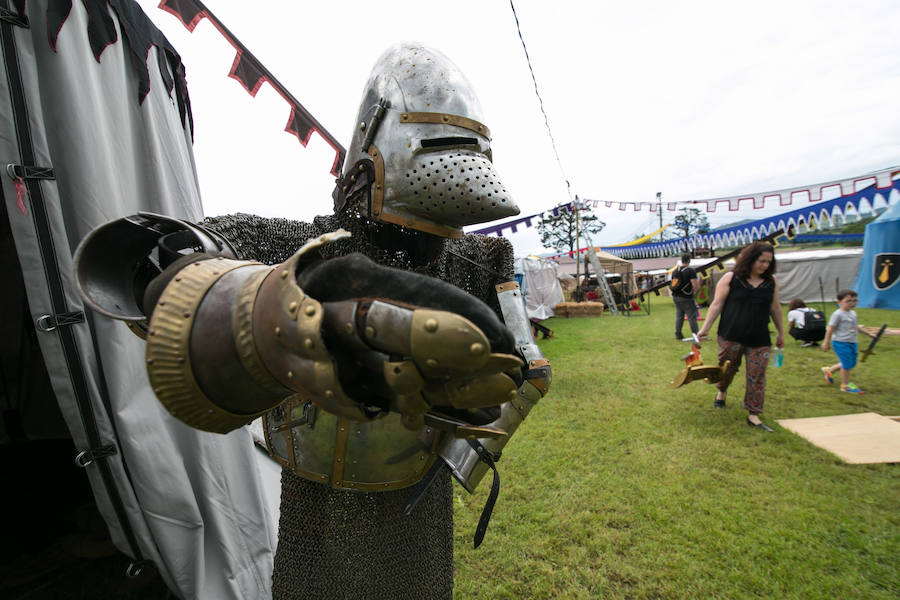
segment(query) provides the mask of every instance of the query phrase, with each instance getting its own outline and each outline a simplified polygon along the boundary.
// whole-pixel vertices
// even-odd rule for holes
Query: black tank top
[[[729,294],[724,306],[717,335],[727,340],[741,343],[749,347],[771,346],[768,324],[770,316],[770,307],[774,296],[775,286],[774,279],[765,280],[755,288],[746,281],[733,274],[729,288]]]

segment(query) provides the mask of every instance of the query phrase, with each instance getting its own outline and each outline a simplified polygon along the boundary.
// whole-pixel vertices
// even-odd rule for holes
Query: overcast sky
[[[581,198],[614,201],[653,201],[659,191],[664,201],[695,200],[787,188],[859,175],[900,164],[900,35],[900,3],[892,0],[715,2],[516,0],[515,7],[560,160],[556,160],[508,0],[457,0],[453,3],[394,0],[378,3],[347,0],[326,3],[279,0],[205,0],[205,4],[342,144],[348,145],[362,91],[375,60],[390,45],[407,39],[435,47],[454,60],[474,85],[493,136],[494,164],[525,216],[569,201],[566,179]],[[254,99],[227,75],[235,53],[207,20],[191,34],[154,0],[138,2],[179,51],[186,66],[195,123],[195,152],[205,212],[210,216],[238,211],[306,220],[331,211],[333,149],[315,134],[306,149],[284,130],[290,109],[268,85]],[[600,208],[597,213],[609,225],[593,242],[611,245],[656,229],[656,214]],[[518,255],[543,251],[536,233],[522,230],[510,236]],[[748,210],[707,214],[713,226],[785,210]],[[668,222],[676,213],[663,211]]]

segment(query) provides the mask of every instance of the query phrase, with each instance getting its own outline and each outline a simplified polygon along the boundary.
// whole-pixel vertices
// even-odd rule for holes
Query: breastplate
[[[275,460],[301,477],[342,489],[365,491],[389,490],[410,486],[420,480],[436,458],[436,453],[441,433],[428,427],[413,432],[402,425],[399,415],[391,413],[367,422],[352,421],[318,409],[300,396],[293,396],[262,417],[267,449]]]

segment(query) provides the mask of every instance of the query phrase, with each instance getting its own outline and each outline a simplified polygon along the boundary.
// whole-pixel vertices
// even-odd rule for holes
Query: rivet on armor
[[[166,305],[166,301],[164,300],[160,301],[159,301],[158,305],[160,306],[164,306]]]
[[[517,392],[516,390],[511,390],[508,394],[509,401],[510,400],[512,400],[516,398]]]
[[[406,121],[409,119],[409,115],[405,113],[401,115],[401,120]]]
[[[444,115],[443,114],[442,119],[445,123],[450,121],[448,120],[450,120],[448,115]]]
[[[335,395],[333,391],[331,390],[327,390],[323,393],[327,399],[333,399]],[[345,429],[341,428],[341,432]]]
[[[352,334],[354,332],[354,328],[352,322],[347,322],[345,325],[345,329],[348,334]]]
[[[429,332],[433,332],[437,331],[438,327],[438,322],[434,319],[429,319],[424,323],[425,330]]]
[[[345,431],[345,427],[341,427],[339,428],[341,432]]]
[[[149,329],[149,335],[153,336],[157,335],[155,334],[157,333],[155,329],[151,329],[150,331]]]
[[[437,360],[432,358],[430,358],[426,360],[426,365],[431,368],[436,368],[439,364]]]
[[[182,364],[185,362],[185,358],[182,356],[178,356],[176,360],[178,364]]]
[[[366,336],[370,338],[374,338],[376,334],[374,327],[368,325],[365,329]]]
[[[277,326],[276,326],[274,331],[275,335],[276,336],[280,336],[281,330],[281,328]]]
[[[359,130],[361,131],[365,131],[366,127],[366,123],[364,122],[360,122],[359,126]]]
[[[298,303],[295,301],[291,301],[288,306],[288,310],[292,313],[296,311],[298,307]]]
[[[376,184],[376,188],[379,192],[382,188],[382,185],[380,184]]]
[[[359,165],[358,170],[361,172],[365,170],[365,169],[364,165]]]
[[[281,279],[285,279],[287,278],[289,274],[288,270],[283,270],[280,275]]]
[[[342,458],[338,457],[337,459],[336,457],[336,462],[340,463],[341,461],[342,463]]]
[[[183,313],[183,317],[185,318],[189,318],[191,315],[192,314],[188,311],[186,311]]]
[[[152,358],[148,358],[146,361],[147,364],[150,365],[154,364],[154,359]]]
[[[174,281],[179,282],[183,279],[180,276],[179,277],[175,277]]]
[[[476,356],[480,355],[484,352],[485,348],[483,344],[476,342],[471,345],[469,349],[471,354]]]
[[[288,379],[293,379],[293,373],[292,371],[288,371],[287,374]]]
[[[304,347],[308,350],[312,350],[314,347],[314,341],[310,338],[306,338],[304,341]]]
[[[308,304],[305,308],[304,311],[307,316],[311,316],[315,315],[316,311],[316,307],[312,304]]]
[[[161,392],[161,388],[160,388],[156,387],[158,388],[153,388],[154,393],[156,394],[160,394]]]

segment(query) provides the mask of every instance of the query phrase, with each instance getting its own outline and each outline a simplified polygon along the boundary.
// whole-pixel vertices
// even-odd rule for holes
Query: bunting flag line
[[[592,202],[595,208],[598,201],[583,201],[577,198],[575,201],[565,204],[558,205],[547,211],[530,215],[525,217],[521,217],[495,225],[466,232],[487,235],[495,234],[499,237],[503,236],[502,231],[508,228],[512,234],[518,230],[518,225],[523,224],[528,228],[533,227],[533,221],[542,219],[545,215],[550,214],[554,216],[559,216],[560,212],[569,212],[577,209],[584,209]]]
[[[334,149],[336,154],[330,172],[336,177],[340,175],[346,154],[346,150],[278,80],[256,58],[222,23],[200,0],[161,0],[159,8],[177,17],[191,33],[205,17],[212,24],[235,50],[236,55],[228,75],[240,83],[251,96],[255,97],[262,85],[267,82],[290,106],[290,113],[285,131],[297,137],[302,146],[306,147],[313,133],[317,133]]]
[[[894,176],[900,173],[900,167],[892,167],[865,175],[792,188],[735,196],[696,200],[669,202],[665,203],[666,211],[675,211],[686,207],[701,206],[708,212],[716,212],[719,206],[727,207],[728,211],[736,212],[742,209],[742,204],[751,204],[753,209],[763,209],[768,200],[778,200],[780,206],[789,206],[795,201],[820,202],[829,189],[837,191],[842,197],[874,185],[879,189],[891,187]],[[626,210],[630,205],[635,212],[646,208],[653,212],[659,211],[659,204],[651,202],[629,202],[602,201],[605,206],[610,207],[614,204],[618,204],[619,210]],[[594,200],[583,200],[591,203],[596,207],[598,202]]]
[[[467,232],[502,237],[504,230],[517,231],[517,225],[525,223],[527,227],[532,227],[534,221],[542,219],[547,213],[557,217],[561,211],[571,211],[577,209],[596,208],[601,204],[607,208],[617,207],[619,211],[626,211],[630,205],[635,212],[645,208],[652,212],[658,212],[662,203],[667,211],[674,211],[693,206],[705,206],[707,212],[715,212],[720,204],[727,207],[730,212],[742,210],[741,203],[750,204],[753,209],[764,209],[768,200],[778,199],[778,206],[790,206],[795,201],[819,202],[828,189],[841,190],[841,198],[851,196],[858,191],[871,190],[887,190],[896,189],[895,176],[900,175],[900,165],[862,176],[810,185],[774,191],[720,198],[674,202],[624,202],[584,199],[576,197],[575,201],[557,206],[549,210]]]
[[[593,251],[600,250],[627,259],[663,257],[674,255],[697,248],[714,248],[740,246],[765,237],[779,230],[785,231],[788,238],[792,239],[804,229],[810,231],[829,227],[837,218],[846,219],[848,212],[871,212],[874,208],[876,197],[880,196],[886,205],[890,203],[890,196],[893,190],[900,192],[900,178],[884,189],[873,184],[854,193],[813,205],[746,223],[705,233],[653,243],[638,243],[651,236],[614,246],[594,246]],[[550,260],[566,256],[572,257],[590,251],[588,246],[576,250],[542,257]],[[554,211],[571,209],[571,204],[555,207]],[[533,215],[525,218],[535,219],[541,215]],[[502,227],[510,227],[505,222]]]
[[[778,230],[785,230],[787,238],[792,239],[804,229],[810,231],[830,227],[838,218],[845,220],[849,212],[870,212],[874,209],[876,197],[880,196],[885,204],[889,204],[892,190],[900,190],[900,179],[885,187],[880,187],[873,183],[867,187],[843,196],[791,211],[734,226],[672,240],[635,246],[603,247],[604,251],[622,258],[645,258],[669,256],[697,248],[714,248],[741,246],[762,238]]]

